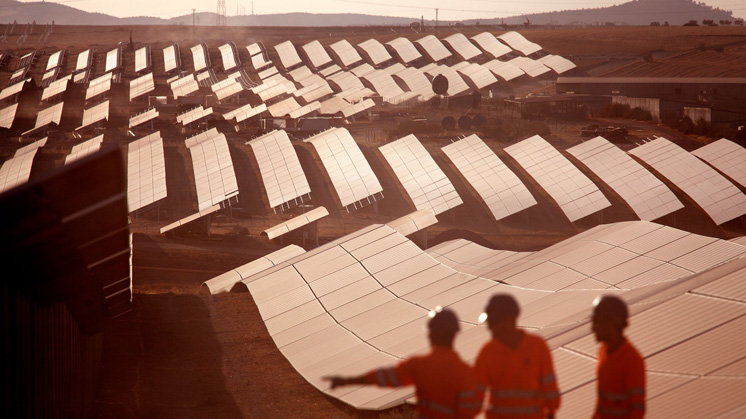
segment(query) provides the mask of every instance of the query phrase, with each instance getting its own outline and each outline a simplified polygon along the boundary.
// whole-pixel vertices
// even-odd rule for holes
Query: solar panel
[[[513,49],[520,52],[526,56],[530,55],[541,50],[541,46],[532,42],[528,41],[524,36],[517,32],[511,31],[497,36],[497,38],[504,42]]]
[[[235,78],[228,78],[212,85],[211,88],[215,94],[216,98],[220,101],[235,95],[244,91],[243,85]]]
[[[139,73],[149,68],[150,66],[150,46],[145,46],[140,48],[135,51],[135,72]]]
[[[463,60],[467,61],[479,56],[483,53],[464,35],[461,33],[457,32],[443,39],[442,41],[450,46],[453,51]]]
[[[263,233],[271,240],[280,236],[307,225],[329,215],[329,213],[324,206],[317,207],[307,213],[302,214],[296,217],[264,230]]]
[[[28,81],[29,80],[23,80],[19,82],[9,86],[0,91],[0,102],[20,93],[23,89]]]
[[[94,153],[100,150],[103,139],[103,134],[98,136],[90,139],[74,146],[73,146],[70,154],[66,156],[64,163],[65,166],[84,157]]]
[[[106,55],[105,72],[109,72],[119,68],[121,64],[121,49],[118,47],[106,53],[108,54]]]
[[[228,71],[237,67],[238,66],[236,58],[235,49],[234,44],[230,43],[219,46],[219,52],[220,50],[224,70]]]
[[[380,151],[411,199],[417,210],[430,210],[436,215],[460,205],[462,201],[452,184],[429,153],[415,136],[411,134],[380,147]]]
[[[317,84],[312,84],[295,91],[293,94],[296,97],[302,98],[304,102],[309,103],[323,99],[330,95],[334,94],[333,90],[326,81],[322,80]]]
[[[194,67],[194,71],[197,72],[206,69],[208,66],[207,47],[203,44],[199,44],[192,47],[191,48],[192,55]]]
[[[202,211],[238,196],[239,191],[226,137],[213,128],[209,131],[187,139],[186,144],[191,153],[198,201],[198,209]]]
[[[520,180],[478,136],[471,135],[463,139],[452,143],[442,148],[443,151],[466,180],[471,185],[487,206],[496,220],[501,219],[535,205],[536,201]]]
[[[516,66],[512,64],[507,62],[503,62],[496,59],[483,64],[483,68],[484,67],[490,70],[493,74],[501,79],[506,81],[510,81],[519,77],[526,74],[523,70]]]
[[[302,61],[299,56],[295,47],[290,41],[286,41],[279,44],[274,47],[280,59],[282,65],[285,69],[289,69],[303,62]]]
[[[404,236],[410,235],[425,228],[435,224],[439,221],[436,216],[431,210],[423,209],[425,210],[419,210],[389,222],[385,225],[395,230]]]
[[[499,41],[495,36],[488,32],[483,32],[473,36],[471,38],[479,47],[493,58],[499,58],[511,52],[511,48]]]
[[[538,61],[550,68],[558,74],[562,74],[577,67],[573,62],[561,56],[557,55],[551,55],[551,54],[540,58]]]
[[[10,129],[15,119],[18,106],[18,103],[16,103],[11,105],[0,110],[0,128],[5,128]]]
[[[60,102],[42,110],[38,113],[34,128],[30,130],[23,133],[23,137],[41,128],[45,127],[50,124],[54,124],[59,125],[61,120],[64,102]]]
[[[159,114],[158,110],[154,107],[135,115],[130,118],[128,126],[129,128],[133,128],[158,118]]]
[[[451,56],[451,52],[444,46],[440,40],[433,35],[428,35],[413,42],[421,47],[421,48],[427,55],[431,61],[436,63],[442,60]]]
[[[278,74],[263,81],[263,83],[251,89],[252,92],[259,96],[262,101],[266,102],[278,96],[291,93],[295,91],[295,87],[293,83]]]
[[[101,121],[108,120],[109,116],[109,102],[108,100],[90,108],[83,110],[83,116],[82,123],[80,127],[76,128],[76,130],[82,130],[96,123]]]
[[[345,128],[333,128],[304,140],[314,146],[329,177],[343,207],[355,206],[365,200],[367,202],[376,195],[382,193],[382,188],[378,180],[354,139]]]
[[[178,68],[179,64],[178,51],[176,45],[172,45],[163,49],[164,71],[168,73]]]
[[[167,190],[163,141],[160,132],[160,130],[152,134],[129,143],[128,149],[127,172],[127,192],[128,212],[131,213],[167,197]]]
[[[291,203],[299,204],[303,202],[303,197],[310,194],[311,190],[296,153],[285,131],[279,130],[267,134],[247,142],[251,147],[256,158],[270,207],[274,208],[283,207],[289,207]]]
[[[58,67],[59,67],[61,63],[63,51],[57,51],[49,56],[45,72]]]
[[[434,78],[438,75],[442,75],[449,80],[447,94],[450,96],[455,96],[469,90],[469,86],[465,83],[463,79],[456,71],[449,67],[444,65],[433,65],[426,69],[423,67],[422,71]]]
[[[176,118],[177,122],[185,126],[193,123],[209,116],[213,114],[213,107],[203,108],[201,105],[180,114],[177,114]]]
[[[645,168],[620,149],[612,144],[602,137],[597,137],[566,150],[583,163],[597,176],[606,183],[627,202],[641,220],[651,221],[685,207],[670,190],[670,189]]]
[[[746,167],[743,162],[746,162],[746,149],[736,143],[726,139],[721,139],[704,146],[692,152],[692,154],[698,157],[742,186],[746,188]]]
[[[575,221],[612,205],[594,183],[573,165],[550,144],[537,135],[505,148],[505,151],[518,162],[557,203],[570,221]]]
[[[474,63],[460,62],[462,63],[457,64],[452,67],[454,69],[477,90],[480,90],[490,86],[498,82],[494,75],[486,68],[478,64]]]
[[[415,60],[419,59],[422,55],[420,53],[411,41],[406,38],[400,37],[390,41],[385,44],[388,45],[394,50],[400,62],[404,64],[408,64]]]
[[[77,57],[75,71],[80,71],[86,69],[90,67],[91,57],[91,50],[89,49],[79,53]]]
[[[684,149],[664,138],[658,138],[628,152],[641,159],[684,192],[707,213],[717,226],[746,214],[746,196],[735,186],[719,173]]]
[[[131,81],[130,84],[129,100],[131,101],[137,98],[155,90],[155,86],[153,76],[152,72]]]
[[[255,70],[260,70],[273,64],[268,60],[265,48],[261,43],[255,43],[249,45],[246,47],[251,57],[252,65]]]
[[[216,294],[230,291],[236,283],[255,274],[280,264],[290,259],[305,253],[304,249],[295,245],[290,245],[243,265],[233,270],[220,275],[207,281],[202,284],[202,290],[206,289],[210,294]]]
[[[362,58],[355,49],[348,41],[343,39],[330,45],[329,46],[336,57],[338,61],[339,65],[345,68],[349,68],[353,65],[359,63],[362,59]]]
[[[222,205],[216,204],[204,210],[198,212],[176,221],[160,229],[160,234],[164,234],[177,228],[186,225],[199,219],[203,217],[214,213],[220,210]]]
[[[318,73],[323,77],[327,77],[337,73],[341,71],[341,67],[335,64],[333,64],[321,69]]]
[[[384,46],[378,40],[374,39],[369,39],[365,41],[358,44],[358,46],[365,52],[369,59],[369,61],[372,65],[377,66],[382,63],[392,59],[391,55],[388,52]]]
[[[5,161],[0,168],[0,194],[11,189],[16,186],[27,182],[29,178],[34,158],[38,150],[46,144],[47,138],[44,138],[21,148],[17,150],[12,158]]]
[[[321,114],[332,115],[340,113],[346,118],[356,115],[374,107],[375,107],[375,103],[370,99],[359,100],[352,103],[340,96],[336,95],[335,96],[321,102],[319,111]]]
[[[388,73],[382,70],[375,70],[362,76],[382,98],[387,103],[395,105],[408,102],[407,101],[418,99],[419,94],[415,92],[404,92],[394,80]]]
[[[175,98],[178,98],[182,96],[186,96],[199,90],[199,85],[193,74],[188,74],[178,79],[170,82],[170,86]]]
[[[88,87],[86,91],[86,100],[89,100],[99,95],[107,92],[111,89],[112,77],[112,73],[105,73],[105,74],[97,78],[90,81]]]
[[[225,120],[230,120],[235,118],[237,124],[238,123],[247,120],[264,112],[268,110],[266,104],[263,103],[253,108],[251,104],[244,105],[234,110],[224,113],[223,116]]]
[[[515,57],[507,62],[519,68],[531,77],[538,77],[551,71],[551,69],[539,61],[536,61],[526,57]]]
[[[68,84],[72,76],[67,76],[53,82],[47,87],[43,90],[41,98],[42,101],[47,100],[63,93],[67,90]]]
[[[320,103],[315,102],[305,105],[300,105],[295,98],[291,97],[268,106],[268,111],[274,118],[285,117],[295,119],[309,114],[320,109]]]
[[[301,47],[304,51],[309,60],[309,65],[317,69],[319,69],[324,66],[332,62],[331,58],[323,46],[317,39],[306,44]]]

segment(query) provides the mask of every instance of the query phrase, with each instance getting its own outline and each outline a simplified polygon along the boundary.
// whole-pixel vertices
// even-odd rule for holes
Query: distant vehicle
[[[628,130],[626,127],[614,126],[601,126],[593,124],[581,128],[581,136],[585,137],[606,136],[612,135],[615,136],[625,136],[628,134]]]

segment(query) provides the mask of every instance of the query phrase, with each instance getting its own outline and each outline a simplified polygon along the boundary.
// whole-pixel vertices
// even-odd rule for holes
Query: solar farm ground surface
[[[250,147],[243,143],[251,138],[232,133],[228,137],[244,210],[230,219],[223,214],[214,218],[211,238],[187,232],[168,239],[157,232],[166,222],[153,212],[140,213],[132,225],[134,235],[134,311],[113,321],[105,336],[102,373],[93,415],[110,418],[152,417],[378,417],[378,413],[358,412],[322,394],[305,381],[280,353],[268,333],[249,293],[200,296],[198,287],[204,281],[289,244],[302,244],[302,235],[292,234],[272,242],[260,237],[261,231],[283,220],[269,209]],[[546,194],[535,194],[539,205],[496,222],[473,193],[461,193],[464,204],[440,216],[440,222],[412,239],[421,247],[460,237],[494,248],[518,251],[537,251],[600,223],[635,219],[633,212],[596,177],[580,167],[613,203],[611,209],[571,224]],[[182,57],[195,39],[204,39],[212,51],[227,40],[260,40],[270,47],[288,39],[303,43],[319,38],[325,45],[343,38],[356,44],[372,37],[384,42],[399,36],[422,37],[407,28],[396,28],[398,35],[387,28],[229,28],[197,27],[193,35],[192,27],[57,27],[45,49],[66,48],[73,54],[93,46],[101,53],[120,41],[128,41],[130,29],[136,43],[151,43],[154,57],[170,42],[183,43]],[[659,49],[678,50],[700,46],[726,45],[744,40],[745,28],[613,28],[534,30],[523,34],[554,54],[617,57],[635,56]],[[327,207],[332,215],[318,222],[319,242],[324,243],[374,223],[385,223],[415,210],[375,148],[387,140],[357,141],[385,190],[385,198],[377,205],[349,214],[341,209],[309,144],[294,145],[311,186],[313,203]],[[163,129],[169,198],[161,209],[170,220],[186,216],[197,210],[191,159],[174,127]],[[657,222],[700,234],[725,238],[746,234],[744,219],[720,229],[689,201],[686,208]],[[418,137],[460,192],[470,190],[439,149],[464,133],[453,132],[432,138]],[[552,136],[546,138],[560,151],[580,143],[579,127],[587,122],[551,122]],[[698,142],[658,126],[624,121],[635,138],[662,135],[691,150],[699,146]],[[532,191],[543,191],[503,150],[511,142],[482,138]],[[70,151],[59,147],[41,150],[32,174],[50,169]],[[384,132],[386,122],[349,127],[354,138],[364,138],[369,131]],[[0,156],[7,158],[12,148],[3,143]],[[626,151],[636,146],[633,140],[618,146]],[[438,37],[448,36],[450,29],[444,27]],[[488,30],[498,33],[498,29],[478,28],[473,34]],[[388,415],[411,414],[411,409]],[[702,55],[704,63],[711,61],[710,55]]]

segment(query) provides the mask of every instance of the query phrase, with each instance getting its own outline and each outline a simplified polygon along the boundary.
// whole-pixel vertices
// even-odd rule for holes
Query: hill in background
[[[668,22],[672,25],[680,25],[692,20],[701,21],[708,18],[716,22],[723,20],[734,20],[732,12],[721,10],[690,0],[637,0],[619,5],[604,8],[560,11],[497,19],[468,20],[462,23],[500,24],[504,23],[512,25],[522,24],[528,19],[532,25],[592,25],[610,22],[622,25],[648,25],[653,21]],[[190,25],[194,22],[192,14],[168,19],[149,17],[120,18],[104,14],[85,12],[63,4],[38,2],[32,3],[23,3],[12,0],[0,0],[0,23],[10,23],[14,21],[23,24],[35,21],[39,24],[51,23],[67,25]],[[291,13],[281,14],[234,16],[228,17],[228,26],[284,26],[309,27],[332,26],[386,26],[407,25],[418,20],[412,18],[377,16],[358,14],[326,14]],[[195,15],[197,25],[208,26],[215,25],[217,14],[209,12],[203,12]],[[441,22],[446,25],[456,22]],[[425,24],[434,24],[431,20]]]

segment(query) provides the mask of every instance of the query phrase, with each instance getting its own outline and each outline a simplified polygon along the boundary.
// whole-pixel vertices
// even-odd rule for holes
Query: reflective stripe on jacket
[[[613,354],[608,354],[607,347],[603,343],[599,349],[597,369],[597,401],[594,419],[640,419],[644,417],[645,411],[645,391],[646,385],[644,360],[638,351],[625,339],[622,345]]]

